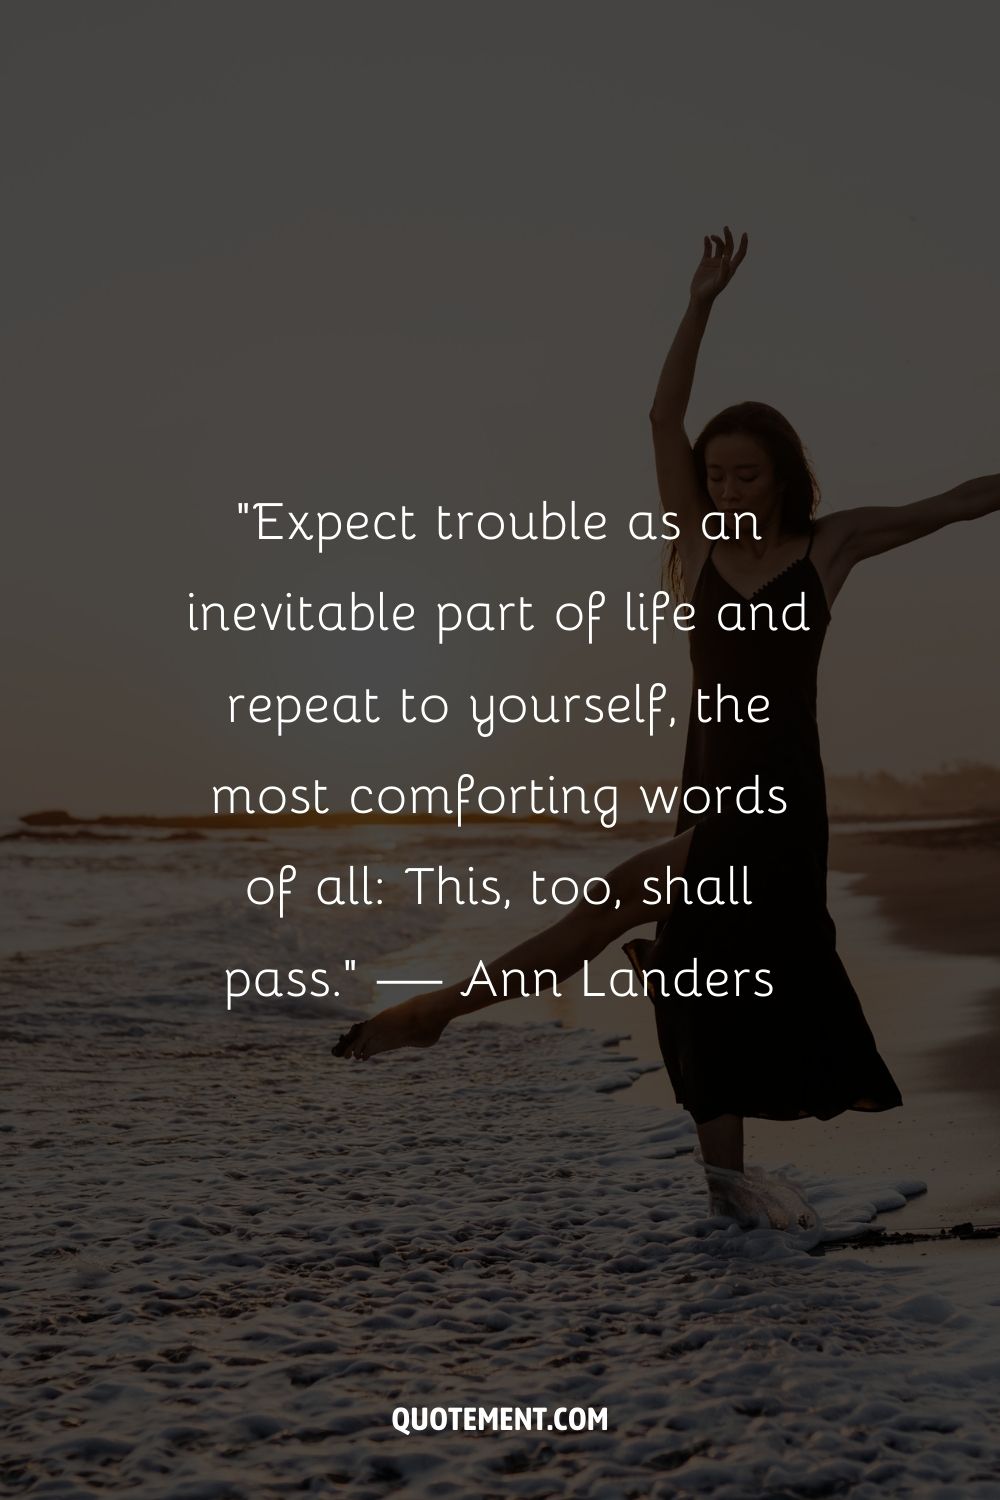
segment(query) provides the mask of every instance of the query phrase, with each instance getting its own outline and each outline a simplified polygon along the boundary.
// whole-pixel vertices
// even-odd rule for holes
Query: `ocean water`
[[[8,982],[27,999],[44,996],[44,1007],[98,1001],[106,1008],[182,1013],[190,1019],[227,1008],[226,969],[327,970],[332,994],[323,999],[252,993],[231,1008],[263,1015],[341,1018],[366,1013],[380,978],[399,980],[413,953],[428,952],[435,979],[460,979],[473,949],[490,957],[564,914],[564,908],[533,906],[525,872],[536,867],[550,878],[568,872],[599,874],[643,847],[642,841],[608,837],[608,833],[510,827],[493,830],[381,825],[367,829],[215,831],[197,835],[141,830],[103,830],[100,836],[7,838],[0,843],[0,957]],[[461,878],[461,904],[437,900],[436,878],[426,874],[418,897],[417,868]],[[468,888],[470,866],[509,892],[510,909],[483,904],[490,892],[479,883]],[[341,878],[345,904],[323,905],[315,895],[321,879]],[[294,870],[284,903],[263,900],[287,866]],[[356,904],[347,904],[347,878],[354,869]],[[369,904],[361,904],[361,871],[367,867]]]
[[[461,977],[477,953],[493,956],[540,924],[523,892],[525,872],[603,871],[641,846],[623,838],[532,829],[384,829],[357,831],[0,842],[5,1055],[10,1076],[1,1113],[11,1229],[0,1299],[0,1349],[13,1373],[5,1400],[7,1449],[0,1474],[17,1492],[88,1496],[122,1488],[153,1500],[337,1491],[373,1495],[403,1483],[425,1494],[429,1477],[458,1494],[699,1494],[989,1494],[1000,1459],[995,1393],[1000,1341],[995,1245],[906,1246],[905,1262],[849,1250],[813,1257],[816,1240],[709,1216],[690,1123],[672,1102],[648,1036],[649,1002],[564,996],[505,1002],[459,1021],[429,1052],[399,1051],[362,1065],[330,1058],[328,1045],[343,1019],[384,1003],[377,978]],[[907,1095],[907,1109],[872,1118],[793,1123],[769,1138],[749,1121],[750,1160],[791,1170],[834,1241],[884,1213],[888,1230],[972,1217],[957,1201],[960,1162],[991,1172],[996,1132],[920,1081],[935,1028],[967,1025],[977,982],[960,957],[931,961],[890,943],[876,903],[831,876],[831,898],[846,960]],[[607,1408],[607,1433],[396,1434],[389,1415],[397,1405],[555,1406]],[[381,907],[322,908],[292,899],[285,917],[246,902],[246,882],[294,863],[297,886],[361,863],[382,874]],[[221,975],[231,964],[341,968],[339,998],[242,1000],[227,1012]],[[510,909],[416,907],[404,869],[418,865],[491,869],[512,891]]]
[[[21,838],[0,840],[0,986],[5,1024],[40,1037],[178,1031],[195,1038],[201,1025],[226,1019],[236,1038],[241,1019],[330,1023],[331,1038],[350,1022],[440,981],[452,983],[565,914],[561,905],[536,906],[530,898],[532,871],[548,890],[555,877],[600,875],[648,845],[651,835],[538,824],[463,828],[394,825],[327,830],[214,831],[195,836],[122,829],[118,838]],[[753,1122],[754,1138],[771,1159],[786,1156],[825,1174],[871,1169],[937,1179],[934,1203],[905,1210],[913,1221],[1000,1216],[994,1160],[997,1121],[995,1100],[942,1078],[937,1060],[948,1044],[983,1030],[984,999],[1000,988],[1000,964],[991,958],[918,952],[895,942],[874,898],[856,893],[857,879],[832,870],[829,895],[840,951],[881,1049],[903,1092],[904,1108],[873,1117],[850,1112],[831,1122]],[[580,976],[560,984],[561,994],[507,1000],[459,1020],[450,1031],[486,1020],[510,1023],[512,1047],[519,1027],[534,1020],[619,1035],[637,1064],[622,1097],[678,1111],[658,1050],[652,1007],[643,996],[586,995]],[[320,906],[314,893],[321,878],[345,875],[368,868],[371,905]],[[462,877],[462,904],[416,899],[416,868]],[[276,879],[283,865],[296,869],[283,915],[271,904],[252,906],[246,894],[250,880]],[[292,971],[326,970],[329,996],[294,996],[287,976]],[[628,967],[616,943],[591,966],[591,986],[607,990],[612,969]],[[226,972],[265,975],[262,994],[240,992],[228,1003]],[[486,875],[495,879],[509,908],[469,899]]]

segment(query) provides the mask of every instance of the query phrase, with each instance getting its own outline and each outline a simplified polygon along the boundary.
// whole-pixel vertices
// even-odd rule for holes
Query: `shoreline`
[[[1000,926],[996,891],[1000,890],[1000,828],[995,823],[961,828],[830,833],[830,869],[856,877],[855,894],[874,899],[894,941],[912,951],[1000,960]],[[971,1088],[998,1105],[996,1081],[1000,1067],[1000,988],[993,988],[975,1002],[980,1030],[934,1049],[934,1070],[941,1088],[960,1092]]]
[[[869,1117],[850,1114],[828,1124],[802,1120],[794,1128],[755,1121],[753,1151],[774,1163],[794,1155],[803,1166],[835,1177],[872,1168],[932,1180],[931,1196],[901,1213],[915,1228],[1000,1214],[995,1172],[996,1104],[994,1077],[1000,1060],[1000,944],[992,892],[1000,886],[1000,825],[989,823],[831,829],[830,898],[846,968],[857,988],[880,1049],[897,1077],[907,1108],[880,1115],[877,1130]],[[61,997],[76,993],[72,1007],[99,999],[102,1014],[117,1024],[159,1030],[167,1019],[166,996],[175,996],[176,1018],[193,1018],[203,984],[176,961],[178,936],[206,973],[237,941],[248,962],[273,962],[274,934],[267,923],[235,918],[228,888],[238,873],[256,869],[254,845],[242,851],[221,838],[171,856],[145,854],[137,867],[162,876],[161,901],[195,877],[208,903],[193,913],[180,903],[171,945],[161,943],[159,929],[143,920],[123,927],[121,952],[98,946],[76,975],[80,940],[108,939],[107,921],[133,909],[121,903],[122,860],[84,867],[72,922],[51,933],[43,904],[18,908],[39,940],[51,938],[57,947],[40,946],[27,965],[9,974],[16,993],[48,986]],[[676,1108],[660,1055],[652,1009],[642,997],[615,994],[610,980],[623,955],[615,944],[591,965],[594,982],[566,981],[563,997],[506,1001],[494,1016],[506,1024],[547,1018],[565,1027],[618,1033],[639,1064],[631,1078],[621,1074],[615,1092],[623,1103],[654,1103],[671,1118]],[[471,907],[452,925],[393,917],[375,950],[362,912],[354,923],[338,917],[338,932],[354,956],[379,963],[376,972],[403,980],[410,974],[466,972],[465,956],[493,950],[495,935],[491,913]],[[339,1003],[349,1021],[378,1003],[363,978],[349,979]],[[138,1013],[122,988],[111,981],[132,967],[154,1004]],[[524,859],[523,838],[491,843],[491,856],[501,870]],[[554,873],[571,857],[553,840],[532,856]],[[300,938],[308,946],[324,941],[322,923],[303,922]],[[588,840],[573,858],[597,862],[600,857]],[[10,862],[11,896],[20,888],[19,864]],[[45,891],[50,864],[42,859],[37,871]],[[252,1007],[262,1018],[273,1010],[266,1000]],[[410,830],[409,840],[426,838],[424,831]],[[618,857],[632,852],[623,840]],[[456,1025],[476,1025],[471,1015]]]
[[[833,1181],[848,1181],[876,1168],[881,1172],[902,1171],[926,1181],[928,1192],[899,1210],[897,1223],[900,1230],[938,1230],[959,1222],[996,1223],[1000,1217],[996,1167],[996,1077],[1000,1062],[1000,944],[994,892],[1000,888],[1000,838],[995,825],[831,831],[829,901],[838,931],[838,947],[882,1054],[900,1085],[904,1107],[872,1116],[849,1110],[827,1122],[803,1118],[792,1126],[755,1118],[749,1122],[748,1157],[769,1167],[784,1161]],[[618,1098],[624,1102],[657,1102],[671,1114],[676,1107],[665,1073],[652,1070]],[[647,1016],[636,1010],[623,1025],[641,1058],[660,1057]]]
[[[8,1402],[8,1475],[21,1492],[141,1492],[148,1500],[379,1489],[422,1484],[436,1469],[459,1494],[498,1494],[498,1477],[530,1472],[530,1485],[505,1484],[513,1495],[649,1493],[650,1474],[686,1467],[691,1489],[705,1492],[690,1431],[711,1431],[711,1462],[746,1486],[780,1466],[783,1486],[815,1488],[816,1452],[840,1452],[845,1428],[866,1433],[858,1474],[934,1477],[967,1488],[998,1453],[992,1383],[997,1327],[990,1259],[953,1244],[946,1258],[871,1266],[854,1251],[815,1258],[813,1240],[708,1217],[689,1121],[649,1106],[619,1113],[607,1101],[636,1070],[609,1035],[536,1023],[516,1048],[506,1027],[482,1023],[443,1051],[376,1058],[370,1067],[331,1062],[325,1023],[247,1019],[238,1044],[221,1018],[191,1036],[108,1030],[94,1047],[92,1022],[78,1016],[75,1034],[90,1044],[67,1049],[65,1018],[18,1037],[17,1087],[10,1095],[11,1286],[2,1340],[18,1358]],[[431,1406],[574,1406],[608,1411],[607,1431],[556,1434],[425,1432],[417,1444],[391,1427],[391,1410],[410,1401]],[[898,1214],[919,1186],[896,1173],[868,1172],[850,1183],[798,1179],[838,1238],[856,1236],[880,1211]],[[786,1434],[808,1424],[809,1442],[790,1452]],[[761,1379],[772,1392],[761,1423]]]

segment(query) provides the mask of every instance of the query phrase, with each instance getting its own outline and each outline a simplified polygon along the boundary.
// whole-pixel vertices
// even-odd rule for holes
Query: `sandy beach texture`
[[[84,1022],[58,1030],[15,1017],[7,1027],[8,1246],[3,1281],[5,1481],[10,1493],[75,1500],[121,1492],[155,1500],[227,1500],[292,1494],[546,1496],[978,1495],[1000,1495],[1000,1292],[971,1247],[879,1266],[847,1249],[817,1257],[814,1241],[705,1217],[705,1193],[687,1118],[617,1096],[640,1068],[614,1038],[543,1022],[519,1030],[486,1021],[447,1033],[438,1048],[353,1063],[330,1059],[327,1025],[245,1017],[237,1030],[224,1020],[108,1026],[95,1046]],[[396,1406],[606,1407],[608,1431],[398,1433],[390,1423]],[[836,1238],[919,1189],[912,1180],[798,1178]]]
[[[996,914],[996,893],[1000,888],[1000,844],[997,824],[949,826],[940,823],[927,827],[880,827],[851,832],[835,826],[831,835],[830,904],[838,929],[838,945],[881,1050],[902,1090],[904,1107],[874,1116],[849,1111],[831,1121],[749,1122],[751,1149],[771,1159],[792,1160],[821,1175],[880,1173],[892,1180],[899,1175],[926,1179],[929,1190],[897,1215],[901,1229],[945,1227],[961,1220],[1000,1223],[1000,1096],[995,1085],[1000,1067],[1000,928]],[[630,1036],[630,1049],[651,1065],[661,1063],[652,1008],[640,1000],[611,1002],[586,999],[578,979],[564,984],[564,1000],[507,1001],[488,1015],[517,1026],[548,1013],[570,1026],[616,1027]],[[663,1068],[640,1077],[633,1091],[638,1100],[677,1110]],[[398,957],[400,973],[426,973],[440,939],[432,934]],[[593,966],[598,988],[623,958],[614,944]],[[496,935],[488,922],[480,934],[468,933],[469,952],[495,949]],[[602,868],[600,850],[578,856],[582,868]],[[450,976],[466,967],[456,954],[445,970]],[[807,978],[801,1002],[810,1003]]]
[[[468,953],[497,938],[493,923],[447,924],[394,898],[383,917],[274,923],[234,897],[234,885],[263,862],[262,845],[234,840],[6,843],[0,885],[10,935],[2,1001],[5,1252],[0,1278],[3,1444],[0,1481],[12,1495],[81,1500],[122,1493],[146,1500],[245,1500],[303,1494],[524,1497],[824,1496],[1000,1497],[1000,1243],[849,1248],[843,1239],[878,1214],[888,1230],[968,1219],[995,1200],[996,1098],[985,1091],[995,972],[997,850],[991,834],[938,830],[834,836],[832,879],[846,960],[887,1054],[904,1077],[904,1110],[784,1126],[752,1122],[750,1160],[789,1170],[825,1220],[822,1233],[796,1237],[710,1218],[689,1119],[674,1106],[657,1054],[642,1043],[643,1001],[597,1011],[570,999],[517,1018],[519,1001],[455,1024],[434,1050],[388,1054],[365,1065],[329,1057],[331,1041],[371,1004],[371,973],[461,972]],[[252,961],[313,962],[333,949],[365,968],[337,1003],[245,1003],[227,1016],[214,978],[235,951]],[[606,1409],[607,1431],[395,1431],[394,1407]],[[531,859],[602,861],[607,846],[581,852],[535,839]],[[330,859],[325,841],[279,838],[303,867]],[[489,847],[493,860],[524,860],[522,836]],[[396,860],[411,846],[388,832]]]
[[[957,827],[872,830],[863,833],[832,835],[831,863],[839,870],[861,876],[854,889],[861,895],[875,897],[896,941],[916,951],[1000,958],[1000,821]],[[991,987],[978,998],[978,1022],[972,1035],[941,1045],[935,1060],[935,1074],[943,1086],[975,1090],[989,1097],[998,1113],[996,1169],[1000,1171],[1000,990]]]

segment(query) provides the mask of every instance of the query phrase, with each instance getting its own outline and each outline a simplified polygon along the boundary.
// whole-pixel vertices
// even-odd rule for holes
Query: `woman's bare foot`
[[[820,1222],[815,1210],[796,1186],[780,1174],[768,1174],[758,1166],[747,1166],[745,1173],[705,1163],[705,1171],[710,1195],[710,1214],[735,1218],[745,1227],[766,1225],[784,1231],[807,1230],[819,1227]]]
[[[798,1187],[781,1173],[768,1174],[760,1166],[747,1166],[746,1175],[771,1194],[778,1207],[778,1216],[785,1221],[775,1225],[775,1213],[771,1211],[772,1226],[784,1229],[812,1229],[820,1226],[819,1216]]]
[[[367,1059],[377,1053],[403,1047],[429,1047],[437,1041],[450,1017],[442,1008],[438,995],[421,995],[395,1005],[362,1022],[355,1023],[331,1049],[333,1056],[353,1057]]]

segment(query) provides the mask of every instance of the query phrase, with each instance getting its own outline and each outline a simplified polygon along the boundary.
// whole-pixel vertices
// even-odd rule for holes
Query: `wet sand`
[[[179,1013],[131,1027],[72,1005],[26,1022],[14,999],[7,1012],[12,1070],[3,1108],[11,1230],[0,1300],[0,1349],[9,1369],[0,1478],[12,1493],[94,1499],[115,1492],[159,1500],[243,1500],[299,1494],[485,1496],[711,1494],[893,1492],[968,1493],[1000,1463],[995,1387],[1000,1316],[985,1259],[958,1245],[951,1256],[880,1265],[853,1250],[814,1256],[818,1241],[709,1217],[687,1117],[627,1100],[636,1070],[610,1036],[543,1023],[512,1028],[480,1021],[424,1054],[397,1052],[360,1065],[331,1059],[328,1020],[205,1017],[196,1028]],[[915,1184],[864,1174],[845,1188],[806,1175],[800,1180],[824,1220],[852,1238],[880,1210],[895,1228]],[[395,1430],[394,1408],[544,1408],[538,1431]],[[557,1406],[607,1414],[602,1427],[557,1432],[550,1423]]]
[[[879,1047],[901,1085],[903,1108],[872,1117],[851,1112],[831,1122],[797,1121],[793,1129],[756,1120],[747,1129],[758,1152],[786,1156],[817,1171],[857,1173],[890,1163],[928,1182],[928,1192],[898,1215],[898,1228],[938,1227],[969,1219],[979,1223],[1000,1223],[1000,1125],[997,1081],[1000,1064],[1000,924],[997,920],[997,893],[1000,888],[1000,823],[961,828],[883,829],[830,835],[830,904],[838,929],[840,952],[859,992]]]
[[[983,997],[1000,989],[988,893],[997,851],[931,836],[901,843],[885,831],[836,837],[829,889],[845,962],[906,1098],[905,1109],[831,1122],[749,1122],[750,1161],[789,1163],[827,1227],[818,1241],[708,1218],[689,1117],[675,1106],[659,1059],[648,1001],[541,997],[463,1018],[437,1048],[350,1064],[328,1056],[336,1031],[327,1014],[280,1016],[266,1003],[229,1015],[168,982],[161,913],[129,940],[37,951],[19,961],[0,1016],[10,1056],[0,1127],[7,1144],[10,1252],[0,1295],[0,1354],[9,1353],[8,1446],[0,1476],[15,1492],[90,1498],[126,1490],[152,1500],[232,1500],[297,1492],[500,1494],[741,1493],[972,1492],[1000,1463],[995,1390],[1000,1321],[995,1292],[1000,1243],[855,1247],[856,1234],[876,1216],[890,1233],[996,1214],[996,1106],[947,1049],[983,1046]],[[555,1406],[608,1410],[608,1431],[399,1434],[390,1423],[394,1406]],[[376,955],[381,973],[454,971],[497,933],[486,912],[467,928],[413,928],[409,946]],[[202,905],[171,917],[171,944],[209,959],[217,930],[233,940],[204,862]]]
[[[832,868],[861,877],[854,886],[855,893],[876,898],[894,941],[921,952],[983,956],[1000,960],[1000,821],[963,828],[870,831],[862,834],[832,834],[830,856]],[[986,1096],[994,1108],[1000,1108],[1000,987],[986,991],[977,1002],[978,1026],[974,1033],[938,1047],[931,1064],[941,1089],[974,1090]]]
[[[831,1121],[747,1122],[748,1159],[772,1166],[787,1164],[843,1181],[874,1170],[926,1180],[929,1190],[892,1217],[901,1229],[938,1228],[966,1220],[1000,1223],[1000,1126],[996,1080],[1000,1071],[1000,935],[996,893],[1000,886],[1000,823],[965,827],[887,828],[831,832],[829,902],[838,931],[838,946],[882,1053],[900,1086],[904,1107],[873,1116],[851,1111]],[[565,1025],[614,1026],[631,1037],[625,1046],[650,1068],[622,1098],[678,1109],[660,1059],[652,1010],[643,1000],[586,1000],[578,981],[568,981],[562,1001],[505,1002],[489,1015],[514,1022],[545,1014],[559,1017]],[[615,946],[592,965],[595,981],[603,983],[623,959]]]

